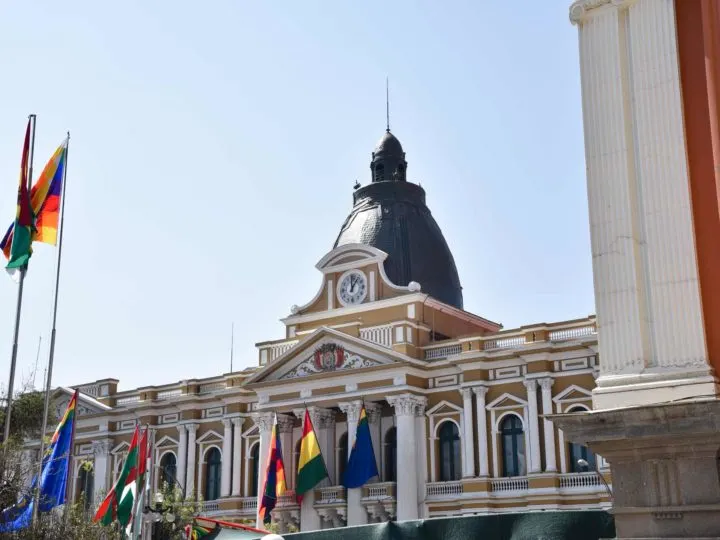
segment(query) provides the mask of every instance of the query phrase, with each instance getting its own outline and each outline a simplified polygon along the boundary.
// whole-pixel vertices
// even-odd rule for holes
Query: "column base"
[[[720,397],[720,385],[712,369],[704,367],[697,370],[674,371],[670,372],[657,370],[653,371],[649,370],[641,374],[619,375],[602,375],[597,380],[597,386],[593,391],[593,408],[597,410],[606,410],[619,408],[659,404],[702,397]]]
[[[718,450],[720,446],[720,399],[697,399],[693,401],[550,416],[551,420],[562,430],[568,440],[586,445],[610,462],[612,473],[613,509],[618,538],[633,539],[720,538],[720,475],[718,469]]]

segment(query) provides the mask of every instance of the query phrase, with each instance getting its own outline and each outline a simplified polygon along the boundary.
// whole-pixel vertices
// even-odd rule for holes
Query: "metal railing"
[[[426,486],[426,497],[448,496],[459,495],[463,493],[463,484],[459,481],[449,481],[447,482],[440,482],[428,483]]]
[[[501,478],[491,479],[491,491],[495,492],[504,491],[521,491],[529,489],[529,482],[527,477],[507,477]]]

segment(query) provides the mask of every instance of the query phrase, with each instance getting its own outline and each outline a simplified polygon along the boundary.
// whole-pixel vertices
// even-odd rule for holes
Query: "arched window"
[[[174,489],[176,484],[177,472],[177,463],[175,454],[172,452],[166,452],[162,457],[160,461],[160,481],[159,486],[162,488],[166,483],[170,489]]]
[[[500,433],[502,439],[503,465],[503,477],[522,476],[526,475],[526,464],[524,434],[522,423],[519,417],[513,414],[509,414],[503,419],[501,424]]]
[[[250,455],[252,460],[251,469],[251,473],[250,496],[257,496],[259,487],[258,485],[259,465],[259,443],[254,445],[251,449]]]
[[[397,481],[397,476],[396,472],[397,464],[397,449],[396,428],[392,427],[387,432],[385,436],[384,449],[384,463],[385,473],[384,481],[389,482],[393,482]]]
[[[79,496],[82,497],[84,509],[87,512],[94,504],[93,498],[94,486],[94,473],[92,463],[80,465],[79,480],[78,478],[79,490]]]
[[[338,483],[342,483],[347,463],[349,457],[348,452],[348,434],[346,433],[341,436],[338,446],[337,465],[337,477]]]
[[[206,454],[205,489],[204,497],[206,501],[216,500],[220,498],[221,466],[221,452],[216,448],[210,448]]]
[[[444,421],[439,428],[439,447],[440,469],[440,481],[446,481],[459,480],[461,476],[460,457],[460,442],[459,431],[455,423],[450,421]]]
[[[375,177],[374,181],[376,182],[380,182],[385,180],[384,175],[384,166],[383,164],[379,164],[375,166]]]
[[[576,472],[596,471],[596,455],[587,447],[577,443],[568,443],[568,453],[570,461],[570,472]],[[583,407],[574,407],[567,410],[567,412],[573,412],[588,411]],[[589,465],[580,465],[580,459],[587,463]]]

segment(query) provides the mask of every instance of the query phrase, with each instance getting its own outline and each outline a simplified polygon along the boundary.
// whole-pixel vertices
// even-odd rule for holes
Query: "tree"
[[[178,540],[185,539],[184,531],[186,526],[192,522],[194,517],[201,511],[201,503],[185,497],[182,489],[178,486],[164,483],[155,502],[147,501],[149,513],[152,522],[153,540]]]

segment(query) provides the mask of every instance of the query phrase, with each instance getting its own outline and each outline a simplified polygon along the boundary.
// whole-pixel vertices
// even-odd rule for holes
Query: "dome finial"
[[[390,78],[386,77],[386,132],[390,133],[390,119],[389,98],[389,79]]]

